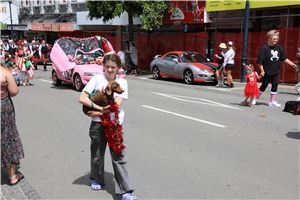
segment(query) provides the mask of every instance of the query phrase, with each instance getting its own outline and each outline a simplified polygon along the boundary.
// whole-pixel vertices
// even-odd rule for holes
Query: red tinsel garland
[[[118,117],[119,111],[118,106],[116,102],[112,102],[114,103],[111,103],[110,108],[114,114],[115,115],[115,119],[111,120],[110,115],[109,113],[104,113],[104,114],[100,116],[101,120],[101,123],[104,128],[104,130],[106,133],[106,137],[108,142],[108,146],[112,148],[115,154],[117,155],[122,152],[125,148],[125,147],[123,144],[124,141],[122,135],[122,126],[118,123],[119,121],[119,115]]]

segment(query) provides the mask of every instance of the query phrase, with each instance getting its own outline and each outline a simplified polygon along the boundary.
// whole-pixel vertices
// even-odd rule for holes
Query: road
[[[283,108],[273,108],[267,106],[269,98],[269,88],[254,108],[242,106],[244,84],[237,83],[234,89],[217,89],[207,84],[186,85],[181,81],[171,79],[155,80],[147,76],[128,76],[129,98],[123,105],[126,114],[123,126],[131,187],[135,189],[134,194],[140,199],[299,199],[299,117],[282,111]],[[105,165],[106,177],[106,186],[100,191],[91,191],[89,184],[89,146],[90,140],[88,134],[90,119],[81,112],[82,108],[78,101],[80,93],[75,91],[69,83],[55,88],[51,83],[50,71],[46,72],[38,69],[32,82],[34,86],[20,87],[20,93],[13,99],[16,110],[17,125],[24,145],[25,158],[21,160],[19,171],[25,175],[26,179],[43,199],[122,199],[114,195],[113,172],[109,154],[107,152]],[[277,97],[278,102],[283,104],[288,100],[295,100],[297,96],[293,88],[280,86]]]

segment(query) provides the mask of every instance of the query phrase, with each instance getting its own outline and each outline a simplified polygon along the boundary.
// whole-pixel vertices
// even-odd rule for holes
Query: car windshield
[[[202,55],[194,53],[186,52],[188,53],[184,53],[180,55],[182,62],[208,62]]]
[[[89,60],[86,62],[93,62],[95,57],[96,58],[103,57],[104,55],[102,51],[95,49],[102,49],[102,47],[101,42],[96,38],[98,37],[93,37],[85,39],[77,38],[63,38],[55,41],[55,43],[57,42],[65,53],[66,55],[70,55],[74,58],[77,50],[77,54],[75,59],[77,59],[79,55],[83,55],[84,54],[81,59],[85,60],[83,61]],[[90,54],[85,54],[82,52],[87,52]],[[91,53],[92,50],[96,50],[95,52]],[[103,39],[108,42],[104,37]]]
[[[81,52],[79,50],[76,56],[76,61],[78,61],[77,64],[80,64],[88,62],[92,62],[96,61],[96,57],[97,58],[93,53],[86,53],[84,54]]]

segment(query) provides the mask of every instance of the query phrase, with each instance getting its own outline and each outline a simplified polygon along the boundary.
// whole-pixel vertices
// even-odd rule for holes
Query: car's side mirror
[[[174,61],[177,63],[178,63],[178,61],[175,57],[173,60]]]
[[[207,58],[207,61],[210,62],[210,60],[211,59]]]

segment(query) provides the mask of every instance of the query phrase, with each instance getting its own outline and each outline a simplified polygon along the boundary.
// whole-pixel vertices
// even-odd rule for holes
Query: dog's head
[[[115,92],[118,94],[122,94],[124,91],[120,86],[118,82],[114,81],[110,81],[105,90],[108,95],[113,95],[114,91]]]

